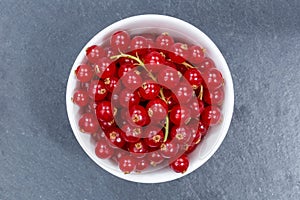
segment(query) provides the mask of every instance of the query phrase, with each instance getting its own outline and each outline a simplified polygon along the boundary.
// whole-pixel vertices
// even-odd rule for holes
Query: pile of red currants
[[[156,167],[168,165],[176,172],[183,173],[187,170],[189,163],[188,153],[193,152],[203,137],[207,134],[209,127],[219,124],[223,120],[220,108],[224,99],[224,81],[221,73],[215,66],[213,60],[208,57],[202,47],[190,44],[185,44],[165,33],[159,35],[151,34],[143,34],[131,36],[125,31],[118,31],[112,35],[107,45],[92,45],[86,49],[86,59],[77,68],[75,72],[78,82],[78,86],[71,100],[80,107],[80,117],[78,125],[81,132],[90,134],[95,143],[95,154],[102,159],[113,159],[124,173],[141,172],[151,166]]]

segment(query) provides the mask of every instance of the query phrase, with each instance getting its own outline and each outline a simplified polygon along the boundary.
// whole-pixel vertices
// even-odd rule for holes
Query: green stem
[[[195,67],[186,62],[184,62],[181,64],[188,68],[195,68]]]
[[[167,142],[166,141],[168,137],[169,131],[169,119],[168,114],[167,112],[166,118],[165,129],[165,133],[163,142]],[[162,100],[166,102],[167,103],[166,99],[163,93],[163,89],[161,87],[160,92],[160,93]]]
[[[200,86],[200,91],[198,97],[201,101],[203,97],[203,85]]]
[[[146,70],[149,76],[152,80],[156,81],[156,79],[151,72],[149,72],[145,65],[142,61],[143,60],[139,59],[138,54],[137,57],[127,54],[120,53],[119,55],[111,56],[110,59],[118,59],[122,57],[130,58],[130,59],[134,60],[141,66]]]

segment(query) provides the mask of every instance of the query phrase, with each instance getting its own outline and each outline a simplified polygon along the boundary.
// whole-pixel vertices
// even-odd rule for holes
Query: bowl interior
[[[130,181],[146,183],[155,183],[168,181],[176,179],[188,174],[198,168],[209,159],[218,148],[222,142],[228,130],[232,116],[234,100],[233,88],[231,75],[225,60],[218,48],[216,46],[205,34],[195,27],[181,20],[171,17],[159,15],[142,15],[125,19],[117,22],[104,29],[91,39],[81,51],[74,64],[68,80],[66,97],[67,109],[69,120],[74,133],[78,141],[86,153],[100,166],[107,171],[119,177]],[[183,174],[178,174],[173,172],[167,168],[160,169],[156,171],[150,171],[139,174],[128,174],[124,175],[112,161],[99,159],[94,153],[94,149],[95,145],[88,135],[80,132],[77,124],[79,117],[79,108],[71,102],[71,98],[76,87],[76,78],[73,73],[79,64],[80,65],[85,58],[85,49],[90,46],[96,44],[102,44],[108,41],[112,33],[119,30],[127,30],[130,34],[151,33],[159,34],[165,32],[167,32],[175,38],[179,38],[188,44],[192,43],[197,44],[205,48],[207,55],[213,59],[218,69],[222,72],[225,82],[224,89],[225,97],[222,109],[223,119],[222,123],[210,129],[208,133],[194,152],[190,154],[190,165],[188,171]]]

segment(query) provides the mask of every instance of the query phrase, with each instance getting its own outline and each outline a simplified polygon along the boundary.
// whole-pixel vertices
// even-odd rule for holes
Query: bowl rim
[[[153,14],[143,14],[129,17],[118,21],[113,23],[100,31],[91,39],[87,42],[78,55],[72,66],[67,83],[66,96],[66,101],[67,113],[70,124],[74,135],[77,141],[88,156],[99,166],[106,171],[122,179],[129,181],[141,183],[160,183],[175,180],[189,174],[207,162],[219,148],[224,139],[228,132],[231,122],[233,113],[234,103],[234,91],[232,78],[230,70],[226,61],[222,53],[211,39],[203,32],[199,29],[193,25],[187,22],[177,18],[165,15]],[[76,126],[75,121],[72,116],[74,114],[72,110],[73,106],[70,100],[72,96],[73,91],[71,91],[70,86],[71,79],[75,78],[74,77],[73,71],[77,66],[75,64],[82,60],[82,55],[86,48],[96,42],[93,42],[98,38],[100,34],[104,35],[110,32],[114,27],[118,27],[122,24],[128,24],[133,22],[137,20],[149,20],[149,18],[154,19],[160,19],[164,18],[164,20],[176,22],[189,28],[190,30],[198,32],[202,37],[209,42],[214,51],[217,51],[220,56],[219,58],[224,64],[223,68],[228,71],[226,79],[226,84],[228,89],[227,93],[229,100],[229,109],[227,113],[227,120],[223,120],[222,134],[218,137],[218,141],[216,143],[207,155],[194,167],[183,174],[174,173],[174,176],[170,177],[161,177],[159,180],[151,181],[148,179],[138,179],[136,175],[125,175],[121,173],[117,173],[110,168],[100,164],[97,161],[98,158],[94,155],[90,153],[82,140],[76,131],[77,130]]]

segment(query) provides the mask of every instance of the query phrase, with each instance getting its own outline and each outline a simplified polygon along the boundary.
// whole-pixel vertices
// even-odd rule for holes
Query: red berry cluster
[[[86,62],[78,66],[75,72],[78,82],[78,86],[72,98],[73,102],[79,106],[81,116],[78,123],[81,131],[92,135],[93,140],[96,141],[95,154],[102,159],[114,159],[125,174],[134,171],[141,172],[151,165],[155,166],[162,163],[167,163],[176,172],[184,173],[189,165],[188,154],[193,151],[207,132],[209,127],[220,123],[222,117],[220,109],[224,98],[223,86],[224,82],[222,75],[213,62],[205,53],[204,49],[196,45],[187,45],[175,40],[166,33],[156,36],[152,34],[143,34],[132,37],[125,31],[118,31],[111,36],[109,44],[105,47],[97,45],[90,46],[86,51]]]

